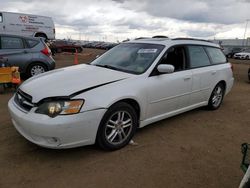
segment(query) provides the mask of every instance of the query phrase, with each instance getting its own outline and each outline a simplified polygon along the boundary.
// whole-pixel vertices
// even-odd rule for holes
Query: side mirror
[[[175,68],[174,67],[173,65],[167,64],[161,64],[157,66],[157,70],[161,73],[173,73]]]

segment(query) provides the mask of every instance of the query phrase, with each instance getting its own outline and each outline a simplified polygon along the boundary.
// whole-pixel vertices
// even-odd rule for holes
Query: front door
[[[175,68],[175,72],[168,74],[152,75],[148,78],[147,82],[148,88],[147,92],[148,94],[148,100],[147,117],[152,121],[162,119],[167,117],[173,115],[186,107],[190,106],[190,97],[192,86],[192,70],[186,70],[186,55],[184,47],[175,47],[172,51],[167,53],[166,58],[161,61],[160,64],[172,64]]]

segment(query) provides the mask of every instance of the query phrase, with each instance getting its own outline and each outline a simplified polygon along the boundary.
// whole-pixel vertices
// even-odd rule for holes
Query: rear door
[[[7,63],[11,66],[17,66],[20,68],[20,72],[23,72],[25,68],[26,64],[30,62],[32,57],[30,53],[28,51],[25,46],[24,40],[20,37],[5,36],[1,36],[0,39],[1,44],[0,55],[1,56],[7,57],[8,61]]]
[[[189,60],[189,66],[192,71],[193,79],[192,88],[191,101],[190,99],[191,104],[195,105],[206,101],[210,94],[210,89],[213,82],[214,77],[216,73],[213,66],[211,66],[211,63],[209,58],[203,46],[195,45],[187,45]]]

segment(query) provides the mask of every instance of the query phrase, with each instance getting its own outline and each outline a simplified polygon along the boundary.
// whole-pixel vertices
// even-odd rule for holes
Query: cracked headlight
[[[58,115],[67,115],[79,113],[84,103],[84,100],[67,100],[63,101],[64,100],[60,101],[55,101],[45,102],[38,107],[35,112],[40,114],[44,114],[49,116],[52,117],[52,118],[57,116]]]

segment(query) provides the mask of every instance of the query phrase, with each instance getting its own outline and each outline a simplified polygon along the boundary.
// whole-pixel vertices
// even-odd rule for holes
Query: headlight
[[[67,101],[57,101],[45,102],[38,107],[35,112],[40,114],[44,114],[49,116],[51,117],[55,117],[58,115],[66,115],[79,113],[80,110],[84,103],[84,100],[71,100]]]

